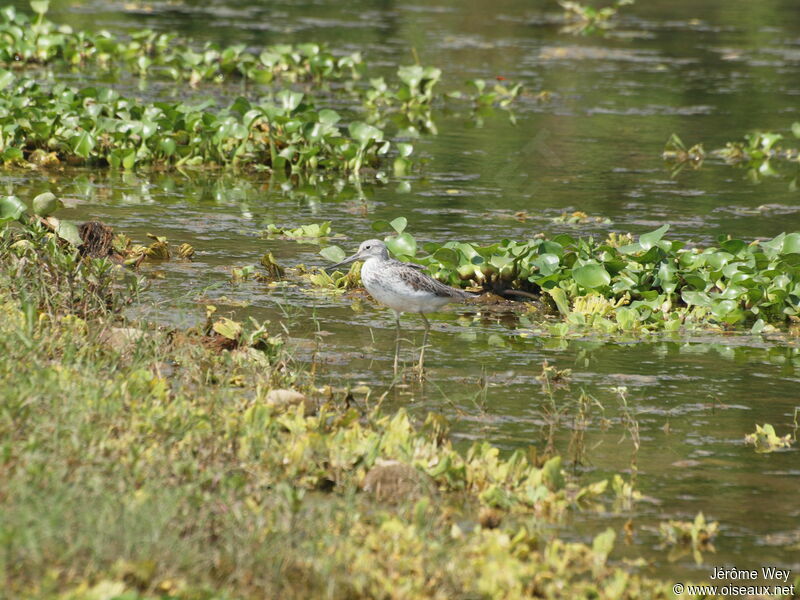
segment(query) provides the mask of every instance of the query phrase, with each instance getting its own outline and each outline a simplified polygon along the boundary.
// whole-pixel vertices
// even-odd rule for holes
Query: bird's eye
[[[370,249],[371,247],[371,245],[367,245],[366,247],[365,245],[365,249]]]

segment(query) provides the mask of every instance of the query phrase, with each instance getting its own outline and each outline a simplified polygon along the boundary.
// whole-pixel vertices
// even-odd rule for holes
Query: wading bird
[[[435,312],[448,303],[463,301],[475,295],[446,285],[422,272],[423,267],[415,264],[403,262],[390,258],[385,242],[375,239],[370,239],[362,243],[356,253],[342,261],[327,268],[332,269],[359,260],[364,261],[361,271],[361,279],[369,294],[377,301],[394,310],[399,344],[400,331],[400,315],[404,312],[418,313],[422,317],[425,328],[418,366],[419,374],[421,378],[425,351],[430,325],[424,313]],[[397,368],[398,355],[396,350],[394,365],[396,372]]]

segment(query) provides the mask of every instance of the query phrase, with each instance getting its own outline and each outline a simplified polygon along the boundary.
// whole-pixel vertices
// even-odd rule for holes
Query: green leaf
[[[413,150],[413,144],[400,142],[396,144],[396,147],[400,156],[401,157],[406,158],[412,154]]]
[[[607,528],[604,532],[596,536],[593,541],[592,546],[593,552],[597,558],[598,562],[602,564],[606,562],[607,558],[613,549],[616,535],[612,528]]]
[[[161,150],[165,156],[170,157],[175,153],[177,146],[175,140],[171,138],[165,138],[160,141],[159,145]]]
[[[563,316],[567,316],[570,312],[570,308],[565,291],[560,288],[556,287],[551,289],[546,290],[550,295],[553,299],[559,311]]]
[[[56,233],[58,236],[76,247],[81,246],[83,242],[79,234],[77,226],[71,222],[59,220],[56,229]]]
[[[796,233],[790,233],[785,236],[782,250],[782,254],[800,253],[800,233],[794,232]]]
[[[738,308],[738,303],[733,300],[716,300],[711,305],[711,311],[714,316],[718,318],[724,318],[730,314]]]
[[[656,230],[643,234],[639,237],[639,243],[643,250],[648,250],[662,238],[664,234],[668,231],[670,226],[669,224],[666,224]]]
[[[383,135],[383,132],[375,127],[359,121],[354,121],[349,126],[349,132],[352,138],[359,142],[361,146],[366,146],[370,141],[374,140],[378,141],[382,139]]]
[[[727,252],[735,255],[736,254],[747,247],[747,243],[742,240],[736,239],[732,239],[730,240],[726,240],[720,243],[720,247]]]
[[[407,225],[407,219],[404,217],[398,217],[389,223],[392,228],[399,234],[403,233]]]
[[[611,277],[603,266],[595,264],[591,264],[572,269],[572,275],[575,281],[583,287],[591,289],[610,284]]]
[[[0,90],[4,89],[13,83],[15,79],[15,77],[13,73],[9,71],[4,69],[0,69]]]
[[[544,463],[541,469],[543,482],[547,487],[553,491],[557,491],[564,487],[565,480],[562,471],[562,461],[561,456],[555,456]]]
[[[33,12],[39,15],[43,15],[47,13],[49,8],[49,0],[31,0],[30,5]]]
[[[706,307],[710,305],[711,301],[708,295],[704,292],[683,289],[681,293],[681,297],[686,304],[690,306],[697,306]]]
[[[340,115],[336,112],[330,109],[323,109],[319,111],[318,118],[319,122],[329,125],[333,125],[340,121],[341,119]]]
[[[560,263],[560,257],[554,254],[542,254],[531,261],[532,265],[537,267],[540,275],[544,276],[548,276],[554,273],[558,270]]]
[[[416,241],[409,233],[402,233],[394,237],[389,237],[384,240],[390,252],[396,256],[405,256],[413,258],[416,254]]]
[[[450,267],[456,267],[459,263],[459,253],[450,248],[441,247],[435,251],[432,255],[434,259],[443,264]]]
[[[94,137],[88,131],[83,131],[71,139],[71,147],[76,154],[84,158],[88,158],[95,144]]]
[[[228,339],[237,340],[240,336],[242,332],[242,325],[238,322],[224,317],[214,323],[212,327],[215,332]]]
[[[385,220],[375,220],[371,225],[372,229],[377,232],[383,232],[391,230],[392,228],[391,224]]]
[[[319,254],[332,262],[337,263],[342,262],[346,258],[346,254],[344,250],[337,246],[334,245],[323,248],[319,253]]]
[[[285,89],[279,92],[276,96],[283,108],[288,112],[293,112],[300,104],[304,96],[303,92],[296,92]]]
[[[63,203],[51,192],[46,192],[36,196],[32,202],[32,209],[34,214],[42,217],[46,217],[50,215],[58,209],[63,207]]]
[[[122,163],[123,169],[130,170],[134,168],[136,160],[136,150],[131,149],[123,156]]]
[[[17,220],[28,211],[25,204],[15,196],[5,196],[0,198],[0,223]]]
[[[14,147],[9,147],[4,150],[2,154],[2,158],[4,162],[19,162],[24,161],[24,155],[21,149]]]

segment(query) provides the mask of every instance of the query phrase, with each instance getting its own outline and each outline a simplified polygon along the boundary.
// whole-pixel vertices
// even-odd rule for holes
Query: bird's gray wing
[[[422,272],[423,266],[394,260],[387,268],[394,270],[397,278],[401,280],[413,290],[431,293],[438,297],[447,298],[463,299],[473,296],[470,293],[447,285],[437,280]],[[409,269],[411,266],[413,270]]]

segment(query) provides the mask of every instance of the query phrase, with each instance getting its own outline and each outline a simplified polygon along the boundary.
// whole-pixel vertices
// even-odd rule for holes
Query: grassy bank
[[[617,534],[609,529],[588,545],[559,540],[557,527],[570,513],[612,505],[613,493],[605,481],[575,482],[566,475],[557,456],[535,465],[521,451],[504,459],[488,444],[477,444],[465,453],[454,450],[441,419],[415,423],[404,411],[385,415],[366,391],[317,389],[310,373],[294,361],[277,325],[269,323],[231,338],[215,333],[229,323],[211,316],[207,327],[192,331],[169,331],[147,324],[126,322],[120,309],[137,300],[133,273],[106,260],[89,259],[48,232],[16,226],[0,230],[0,377],[5,395],[0,410],[0,585],[12,597],[53,598],[375,598],[670,597],[667,584],[627,572],[609,561]]]

